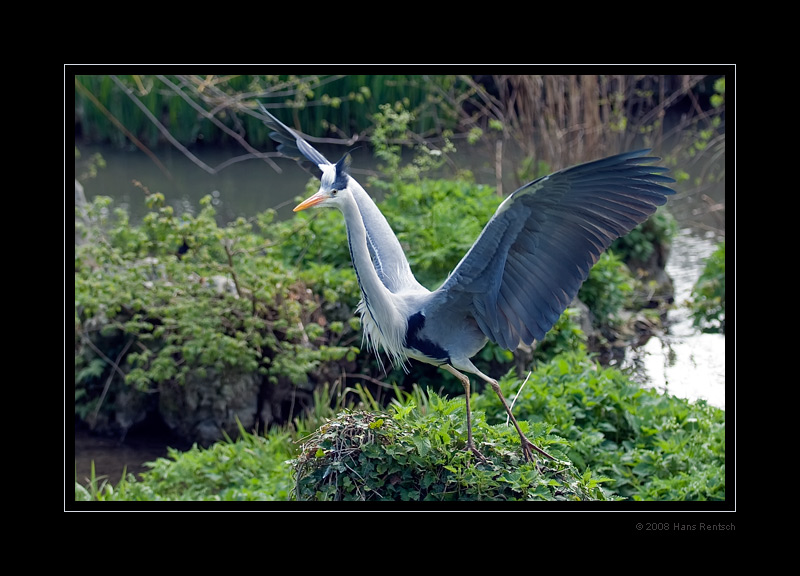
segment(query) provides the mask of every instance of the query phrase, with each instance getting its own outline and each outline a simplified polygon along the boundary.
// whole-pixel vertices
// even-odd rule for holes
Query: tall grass
[[[254,75],[220,76],[216,75],[75,75],[75,131],[87,140],[129,145],[133,136],[149,147],[171,136],[180,144],[246,142],[255,147],[270,146],[268,132],[258,116],[256,102],[262,102],[287,122],[314,138],[369,138],[373,116],[386,102],[413,111],[415,119],[408,142],[416,135],[425,138],[490,136],[500,130],[503,139],[513,139],[530,155],[556,168],[624,149],[639,141],[658,148],[668,134],[663,118],[679,110],[684,114],[683,124],[675,129],[709,123],[712,115],[708,97],[712,78],[704,75],[503,75],[477,77],[461,75],[333,75],[326,76]]]

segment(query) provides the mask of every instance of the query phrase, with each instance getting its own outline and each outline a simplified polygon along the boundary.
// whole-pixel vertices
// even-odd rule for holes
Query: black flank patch
[[[423,354],[429,358],[444,363],[449,363],[450,359],[449,354],[446,350],[429,340],[419,337],[419,333],[423,329],[426,320],[424,315],[420,312],[418,312],[408,318],[408,326],[405,341],[405,347],[416,350]]]

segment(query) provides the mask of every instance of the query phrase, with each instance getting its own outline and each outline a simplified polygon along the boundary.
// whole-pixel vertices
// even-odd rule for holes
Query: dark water
[[[96,479],[105,479],[114,486],[118,484],[124,471],[138,475],[149,469],[144,463],[154,461],[158,458],[167,456],[167,444],[162,436],[147,432],[133,431],[123,440],[98,436],[85,429],[77,429],[74,437],[75,459],[75,478],[83,485],[88,484],[92,474],[91,467],[94,461]]]
[[[309,176],[289,160],[277,160],[284,172],[279,174],[263,161],[252,160],[231,165],[216,175],[209,174],[175,150],[161,150],[157,155],[167,171],[162,170],[140,151],[125,152],[80,145],[82,159],[76,162],[76,173],[82,173],[85,159],[100,151],[108,164],[96,177],[83,183],[87,200],[99,195],[111,196],[117,205],[126,207],[134,224],[146,214],[143,186],[152,192],[161,192],[178,213],[196,213],[202,196],[211,195],[221,225],[241,216],[249,217],[270,208],[277,209],[279,218],[290,218],[296,197],[303,195]],[[651,339],[631,360],[642,383],[678,396],[693,399],[702,398],[717,406],[725,407],[725,341],[723,336],[698,334],[692,327],[686,311],[679,308],[670,313],[671,326],[668,333]],[[705,260],[725,233],[724,187],[720,185],[705,190],[679,194],[670,200],[670,211],[678,220],[681,231],[673,247],[666,270],[675,283],[677,303],[684,302],[700,274]],[[85,484],[94,460],[96,473],[116,485],[126,465],[128,472],[138,473],[147,469],[143,464],[166,455],[168,442],[157,432],[133,428],[124,440],[99,438],[84,430],[75,430],[74,457],[78,481]],[[494,157],[477,151],[472,156],[464,154],[462,161],[471,168],[478,182],[495,185]],[[216,166],[230,159],[231,150],[196,150],[206,165]],[[513,158],[508,158],[503,180],[506,193],[514,190],[519,183],[513,181]],[[354,174],[364,183],[364,173],[356,170],[360,166],[370,167],[373,160],[363,151],[364,156],[354,158]],[[331,158],[339,158],[341,149],[324,152]],[[66,455],[72,453],[67,437]]]

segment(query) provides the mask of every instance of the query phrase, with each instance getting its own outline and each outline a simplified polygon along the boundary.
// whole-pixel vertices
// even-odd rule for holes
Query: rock
[[[174,382],[164,382],[159,385],[159,412],[166,425],[181,437],[205,446],[224,438],[223,431],[233,438],[238,437],[239,431],[237,419],[245,429],[250,430],[255,426],[258,408],[261,377],[253,373],[242,374],[231,372],[219,373],[213,369],[207,371],[205,377],[195,373],[188,374],[184,385]]]

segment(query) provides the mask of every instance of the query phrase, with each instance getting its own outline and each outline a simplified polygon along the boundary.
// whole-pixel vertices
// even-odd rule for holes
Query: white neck
[[[351,194],[340,206],[345,219],[351,256],[362,294],[362,299],[357,310],[361,315],[364,337],[368,344],[376,353],[379,347],[388,353],[393,363],[398,366],[405,362],[404,343],[407,326],[407,318],[398,309],[394,294],[388,290],[379,277],[374,267],[367,243],[367,233],[359,208]]]
[[[382,282],[391,292],[396,293],[403,290],[426,290],[423,286],[418,283],[411,270],[403,250],[397,238],[385,218],[371,198],[356,180],[350,178],[348,188],[352,194],[362,221],[366,225],[369,254]]]

